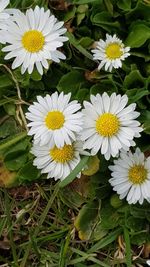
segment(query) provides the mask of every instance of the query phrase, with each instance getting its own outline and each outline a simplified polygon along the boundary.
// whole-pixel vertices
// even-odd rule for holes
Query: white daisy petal
[[[81,139],[85,142],[84,147],[91,150],[92,155],[100,150],[106,159],[109,160],[110,156],[116,157],[120,149],[128,150],[130,146],[134,146],[135,142],[133,141],[134,137],[139,137],[142,129],[139,122],[135,120],[139,114],[135,110],[136,104],[130,104],[127,108],[126,106],[128,99],[127,95],[116,95],[114,92],[110,97],[105,91],[101,97],[100,93],[95,96],[91,95],[91,103],[84,100],[84,107],[83,111],[84,117],[84,123],[83,130],[81,134]],[[100,143],[101,144],[97,145],[98,141],[98,137],[100,137]],[[127,116],[125,120],[124,115]]]
[[[63,60],[66,58],[64,54],[56,49],[62,47],[64,42],[68,40],[68,38],[62,35],[67,31],[63,26],[64,22],[58,22],[56,18],[52,15],[50,15],[50,10],[44,11],[44,8],[39,8],[37,5],[34,10],[30,8],[26,12],[26,14],[24,14],[20,11],[13,13],[13,18],[9,20],[8,25],[5,30],[4,34],[6,41],[3,40],[2,31],[0,31],[0,39],[3,43],[7,41],[8,45],[2,49],[5,52],[10,52],[4,59],[15,58],[12,67],[14,69],[21,65],[21,72],[22,74],[27,70],[30,75],[33,71],[34,67],[36,66],[38,72],[43,76],[43,68],[48,69],[49,66],[47,60],[52,60],[56,62],[60,62],[61,58]],[[1,10],[0,13],[0,29],[2,29],[1,24]],[[21,50],[25,53],[22,56]],[[2,2],[6,2],[6,0],[1,0]]]
[[[6,33],[5,31],[7,30],[8,26],[8,20],[10,16],[5,8],[9,5],[10,1],[11,0],[0,0],[0,43],[5,44],[7,39],[6,37]]]
[[[65,144],[63,147],[59,148],[55,146],[52,147],[48,145],[44,146],[38,146],[40,145],[34,143],[31,152],[36,157],[34,160],[34,166],[35,166],[39,169],[41,169],[41,173],[46,173],[48,174],[47,178],[54,178],[55,180],[59,179],[61,180],[65,179],[65,177],[71,173],[71,172],[77,165],[80,161],[81,160],[80,155],[89,155],[89,153],[85,152],[83,149],[83,144],[81,141],[77,141],[69,145]]]
[[[136,204],[138,201],[140,205],[141,204],[142,204],[145,198],[148,202],[150,198],[150,179],[148,178],[150,175],[150,165],[147,165],[147,163],[150,159],[150,157],[146,158],[145,158],[143,153],[141,152],[139,148],[137,148],[135,152],[132,155],[131,151],[127,152],[121,151],[120,156],[117,160],[114,160],[114,164],[113,166],[109,166],[109,168],[112,172],[111,174],[112,178],[108,180],[112,186],[114,191],[115,191],[119,194],[121,199],[126,198],[129,204]]]
[[[57,147],[61,147],[65,144],[70,144],[71,142],[76,140],[76,134],[81,132],[82,128],[83,121],[82,117],[83,117],[82,113],[78,110],[82,107],[77,101],[73,101],[69,102],[71,94],[65,95],[62,93],[60,95],[56,92],[51,95],[46,95],[46,97],[37,96],[37,102],[34,102],[33,105],[29,106],[28,111],[30,111],[26,113],[26,117],[30,122],[27,126],[31,127],[28,134],[34,136],[34,141],[37,137],[40,145],[45,145],[49,142],[51,142],[51,145],[56,145]],[[69,111],[70,115],[66,112]]]
[[[124,47],[124,45],[121,40],[114,35],[113,36],[106,34],[106,39],[104,42],[101,38],[97,43],[96,41],[96,49],[93,49],[92,51],[93,55],[93,59],[100,62],[98,66],[98,70],[99,70],[104,66],[105,66],[105,70],[111,72],[113,68],[119,69],[118,68],[122,67],[122,61],[130,55],[128,52],[130,49],[130,47]]]

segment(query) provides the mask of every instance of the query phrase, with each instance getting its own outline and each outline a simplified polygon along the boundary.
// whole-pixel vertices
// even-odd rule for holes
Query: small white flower
[[[44,145],[48,143],[52,148],[55,144],[58,147],[62,147],[66,144],[70,144],[76,140],[76,136],[82,129],[83,120],[82,119],[83,116],[81,112],[77,112],[82,107],[76,100],[69,102],[71,97],[71,93],[64,95],[63,92],[60,95],[56,92],[51,95],[46,95],[46,97],[37,96],[37,102],[33,102],[35,103],[29,107],[29,111],[26,115],[27,119],[31,121],[28,125],[31,129],[29,130],[28,135],[34,135],[34,139],[36,144]]]
[[[121,40],[114,34],[113,36],[106,34],[106,41],[104,41],[101,39],[97,42],[96,43],[96,49],[93,49],[92,51],[94,55],[93,54],[93,59],[101,61],[101,62],[98,67],[99,71],[105,64],[105,68],[106,72],[108,70],[111,72],[114,67],[116,69],[122,67],[122,61],[130,55],[129,51],[130,49],[130,47],[125,47]]]
[[[66,28],[63,27],[64,22],[58,22],[54,15],[50,15],[50,10],[44,11],[44,8],[39,8],[37,5],[34,10],[30,9],[27,10],[25,16],[21,11],[13,12],[13,15],[9,23],[6,33],[6,40],[10,45],[3,48],[3,52],[9,52],[5,57],[5,59],[15,58],[12,65],[12,70],[20,66],[22,75],[27,69],[29,74],[31,74],[35,65],[38,71],[42,76],[43,72],[43,68],[47,69],[49,68],[48,59],[59,63],[61,59],[66,59],[65,55],[57,49],[63,46],[63,42],[68,41],[68,37],[62,36],[66,31]]]
[[[85,109],[83,109],[84,119],[84,124],[81,139],[86,142],[84,144],[84,149],[90,149],[93,156],[101,149],[101,154],[103,154],[108,161],[111,155],[114,157],[118,154],[119,150],[123,148],[123,149],[128,150],[129,147],[135,145],[135,142],[133,140],[134,137],[140,137],[141,127],[139,127],[140,123],[135,120],[139,115],[139,113],[135,111],[136,104],[131,104],[127,107],[124,107],[127,105],[128,99],[127,95],[117,95],[114,93],[109,97],[106,91],[101,97],[100,93],[95,96],[91,95],[91,103],[84,100],[84,105]]]
[[[132,155],[131,151],[127,152],[123,151],[121,151],[119,159],[115,160],[114,159],[114,164],[113,166],[109,166],[109,168],[112,172],[111,176],[113,177],[109,180],[109,181],[112,186],[113,186],[113,190],[117,192],[120,196],[120,199],[126,198],[129,204],[134,204],[138,202],[142,204],[145,198],[150,204],[150,156],[146,159],[143,154],[138,147],[136,150]]]
[[[45,146],[41,146],[33,144],[33,146],[31,150],[31,153],[35,155],[36,157],[34,160],[33,165],[38,167],[36,168],[41,169],[41,173],[46,173],[48,174],[47,178],[53,178],[56,180],[60,179],[61,180],[62,180],[67,177],[80,161],[81,160],[80,155],[88,155],[90,154],[84,151],[83,150],[83,146],[82,142],[76,141],[78,142],[73,142],[72,144],[68,145],[65,144],[62,148],[58,148],[55,146],[51,148],[49,145]],[[77,177],[80,177],[80,173],[79,173]]]
[[[4,44],[6,40],[5,39],[5,31],[3,30],[6,30],[7,26],[7,20],[9,19],[9,15],[5,9],[8,5],[10,1],[8,0],[0,0],[0,43]]]

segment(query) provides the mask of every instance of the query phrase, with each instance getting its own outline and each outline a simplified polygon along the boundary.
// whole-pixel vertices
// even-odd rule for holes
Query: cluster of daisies
[[[136,120],[140,114],[135,111],[136,104],[134,103],[127,106],[128,100],[127,95],[121,95],[114,93],[110,96],[106,93],[94,95],[91,95],[90,102],[84,101],[83,107],[75,100],[71,101],[71,93],[67,94],[54,92],[52,95],[46,95],[45,97],[37,96],[37,101],[30,106],[26,114],[26,118],[30,121],[28,124],[29,130],[28,135],[33,136],[33,143],[31,152],[35,157],[33,164],[50,178],[58,179],[62,180],[66,178],[81,160],[82,155],[93,156],[100,152],[108,161],[112,157],[116,158],[113,165],[109,167],[112,177],[109,181],[115,191],[119,194],[121,199],[126,198],[129,204],[134,204],[138,202],[142,204],[145,198],[150,203],[150,157],[145,158],[143,154],[138,147],[133,154],[130,150],[130,147],[135,146],[134,138],[140,137],[140,133],[142,129],[139,122]],[[35,9],[28,9],[25,14],[16,9],[6,9],[10,0],[0,0],[0,41],[4,46],[1,51],[6,52],[5,60],[13,58],[12,69],[20,67],[22,75],[26,71],[31,74],[35,67],[42,76],[44,69],[48,69],[49,65],[52,61],[59,63],[61,59],[66,59],[61,48],[68,39],[65,35],[66,29],[63,22],[59,22],[50,12],[36,6]],[[125,47],[122,42],[115,34],[112,36],[106,34],[106,41],[101,39],[95,43],[95,49],[92,50],[93,58],[98,64],[98,71],[102,68],[111,72],[113,68],[121,68],[123,60],[129,56],[130,47]]]
[[[31,152],[35,155],[34,164],[43,173],[47,173],[47,178],[61,179],[65,179],[78,164],[80,162],[82,155],[89,155],[93,156],[100,152],[108,161],[111,157],[119,157],[114,161],[114,165],[108,167],[112,172],[112,177],[109,181],[115,191],[123,198],[127,197],[127,200],[130,204],[138,202],[142,204],[144,199],[150,202],[150,157],[146,159],[138,147],[133,155],[128,148],[135,145],[134,138],[139,137],[142,130],[140,123],[136,120],[139,115],[135,110],[137,104],[131,104],[127,106],[128,98],[126,95],[121,96],[114,93],[110,96],[106,93],[91,96],[90,102],[84,101],[84,107],[81,111],[81,105],[75,100],[70,102],[71,93],[66,95],[55,92],[51,95],[46,95],[45,97],[37,96],[37,101],[30,106],[26,116],[29,121],[28,127],[30,127],[28,134],[33,136],[33,146]]]
[[[35,67],[40,74],[43,75],[43,68],[47,70],[51,61],[59,63],[61,59],[66,59],[65,55],[61,52],[61,48],[65,42],[69,39],[64,35],[67,30],[65,29],[63,20],[59,22],[55,16],[50,13],[50,10],[45,11],[43,7],[41,9],[38,5],[33,9],[28,9],[25,14],[17,9],[6,9],[9,3],[9,0],[0,0],[0,43],[5,44],[2,50],[3,52],[7,52],[5,59],[8,60],[14,58],[12,65],[12,69],[19,67],[21,67],[21,73],[24,74],[26,70],[30,74],[32,73]],[[121,40],[114,34],[113,36],[106,34],[106,40],[104,41],[100,39],[99,41],[95,43],[96,48],[92,50],[93,56],[93,60],[100,62],[98,67],[99,71],[104,65],[106,70],[112,71],[113,68],[118,68],[122,66],[122,61],[131,54],[129,54],[130,47],[125,47]]]

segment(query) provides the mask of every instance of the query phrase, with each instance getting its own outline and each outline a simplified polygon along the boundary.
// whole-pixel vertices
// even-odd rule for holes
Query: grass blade
[[[62,188],[64,187],[73,181],[76,177],[79,172],[83,169],[87,162],[89,158],[89,156],[84,156],[79,163],[71,173],[61,182],[60,182],[59,186]]]
[[[122,231],[122,229],[120,228],[118,229],[113,232],[112,232],[105,237],[99,241],[92,247],[88,250],[88,254],[89,253],[95,252],[111,243],[116,240],[116,239],[118,236]]]
[[[125,226],[124,228],[124,236],[126,247],[126,261],[127,267],[131,267],[132,265],[132,258],[131,260],[132,257],[131,252],[130,239],[128,230]]]
[[[61,250],[60,254],[59,267],[64,267],[66,266],[66,262],[68,250],[70,242],[71,237],[70,234],[70,233],[66,236],[65,240],[66,241],[62,243]]]
[[[59,185],[58,187],[59,181],[56,185],[56,186],[53,193],[50,198],[48,202],[46,207],[41,215],[39,220],[38,225],[35,229],[34,233],[33,234],[33,238],[36,238],[37,234],[38,234],[43,223],[48,213],[51,206],[52,205],[55,198],[58,193],[59,189]],[[20,265],[20,267],[25,267],[26,265],[27,260],[32,246],[32,242],[30,242],[25,252],[24,256]]]
[[[79,51],[86,57],[93,61],[93,56],[84,48],[79,44],[78,45],[78,41],[77,41],[72,33],[67,32],[66,34],[69,39],[70,43]]]
[[[16,267],[19,267],[18,262],[17,254],[16,250],[16,246],[14,242],[13,232],[12,229],[11,229],[8,234],[9,234],[11,248],[14,262]],[[8,194],[6,190],[4,191],[5,195],[5,205],[6,209],[5,213],[6,211],[7,220],[9,228],[11,227],[12,223],[11,213],[10,208],[10,204]]]

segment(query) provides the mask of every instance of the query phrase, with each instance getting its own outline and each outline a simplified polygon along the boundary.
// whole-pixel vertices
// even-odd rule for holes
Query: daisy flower
[[[134,137],[140,137],[141,127],[139,127],[140,123],[135,120],[139,115],[139,113],[135,111],[136,104],[131,104],[127,107],[124,107],[127,105],[128,99],[127,95],[117,95],[114,93],[109,97],[106,92],[102,94],[102,97],[99,93],[95,96],[91,95],[91,103],[84,100],[84,105],[85,109],[83,109],[84,119],[84,123],[81,140],[85,141],[84,145],[84,149],[91,149],[92,155],[96,155],[99,149],[108,161],[111,155],[114,157],[118,154],[119,150],[123,148],[123,149],[128,150],[129,147],[135,145],[135,142],[133,140]]]
[[[9,15],[5,10],[5,9],[8,5],[10,1],[8,0],[0,0],[0,43],[4,44],[5,42],[5,37],[4,30],[6,30],[7,26],[7,24],[6,23],[9,17]]]
[[[109,180],[109,181],[112,186],[113,186],[113,190],[117,192],[120,196],[120,199],[126,198],[129,204],[134,204],[138,202],[142,204],[145,198],[150,204],[150,156],[146,159],[143,154],[138,147],[136,149],[135,153],[131,153],[131,151],[127,152],[123,151],[120,154],[120,155],[119,159],[115,160],[114,159],[114,164],[113,166],[109,166],[109,168],[112,172],[111,176],[113,177]]]
[[[20,66],[22,75],[27,69],[29,74],[31,74],[33,70],[35,65],[38,71],[42,76],[43,72],[43,68],[48,69],[49,65],[47,60],[51,60],[59,63],[60,59],[64,59],[66,58],[63,53],[56,49],[63,46],[63,42],[68,41],[68,37],[62,36],[67,30],[63,27],[64,22],[58,22],[54,15],[50,15],[50,10],[44,11],[44,8],[39,8],[37,5],[34,10],[32,9],[27,10],[25,15],[20,11],[14,12],[13,17],[9,22],[9,26],[6,32],[6,37],[8,45],[1,50],[9,53],[4,57],[7,59],[15,58],[12,65],[12,70]]]
[[[48,142],[51,147],[55,145],[60,148],[64,146],[64,144],[69,144],[76,140],[76,136],[82,129],[82,123],[83,125],[82,116],[83,116],[81,112],[78,112],[81,106],[76,100],[69,102],[71,97],[71,93],[67,94],[68,95],[63,94],[63,91],[60,95],[56,92],[51,95],[46,95],[46,97],[37,96],[37,102],[35,102],[28,108],[29,112],[26,113],[27,119],[31,121],[28,125],[31,129],[29,130],[28,135],[34,135],[35,144],[46,145]]]
[[[47,178],[53,178],[56,180],[60,179],[61,180],[68,176],[71,172],[77,165],[80,161],[81,160],[80,155],[89,155],[89,153],[84,151],[82,142],[77,141],[69,145],[65,144],[63,147],[59,148],[55,146],[51,148],[52,147],[48,145],[44,146],[41,146],[33,144],[33,146],[31,150],[31,153],[35,155],[36,157],[34,160],[33,165],[37,167],[39,169],[41,169],[41,173],[46,173],[48,174]],[[78,176],[79,178],[80,176],[80,172]]]
[[[122,61],[130,55],[129,51],[130,49],[130,47],[125,47],[121,40],[114,34],[113,36],[106,34],[106,41],[104,41],[101,39],[97,42],[96,43],[96,49],[94,49],[92,50],[93,54],[93,59],[101,61],[101,62],[98,67],[98,71],[99,70],[105,65],[105,69],[106,71],[108,70],[111,72],[114,67],[116,69],[122,67]]]

